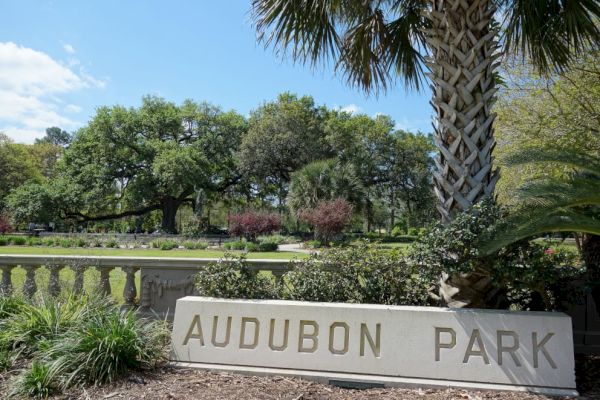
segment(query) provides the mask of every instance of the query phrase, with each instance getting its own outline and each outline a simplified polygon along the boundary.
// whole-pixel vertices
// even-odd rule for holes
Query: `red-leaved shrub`
[[[239,214],[234,214],[229,216],[229,232],[234,236],[243,237],[250,241],[256,241],[257,236],[270,234],[281,229],[281,219],[278,214],[270,213],[263,213],[254,211],[251,211]]]
[[[5,214],[0,214],[0,234],[3,234],[12,232],[13,228],[10,222],[10,221],[9,217]]]
[[[338,198],[331,201],[320,201],[314,209],[306,209],[301,211],[299,215],[300,219],[312,226],[318,239],[322,240],[326,246],[334,236],[340,234],[351,220],[353,212],[353,207],[349,202],[342,198]]]

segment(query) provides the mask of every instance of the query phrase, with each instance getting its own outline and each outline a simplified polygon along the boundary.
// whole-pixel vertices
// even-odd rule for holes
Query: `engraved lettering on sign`
[[[490,364],[489,359],[485,349],[483,341],[482,341],[479,329],[473,329],[463,360],[463,363],[468,363],[471,356],[481,356],[485,364]],[[478,350],[474,350],[475,342],[477,342],[477,346]]]
[[[509,353],[514,363],[518,367],[522,366],[515,352],[519,349],[519,338],[516,332],[511,331],[497,330],[497,352],[498,364],[501,365],[503,364],[503,352]],[[512,337],[512,346],[505,346],[503,338],[508,336]]]
[[[256,348],[258,344],[260,324],[257,318],[242,317],[241,323],[241,327],[240,340],[239,348],[244,349],[252,349]],[[245,339],[246,327],[248,323],[254,324],[254,335],[252,343],[245,343]]]
[[[316,321],[305,320],[301,320],[299,326],[298,352],[303,352],[312,353],[316,351],[318,346],[318,339],[319,327]],[[304,340],[312,340],[312,347],[304,347]],[[305,328],[308,326],[312,326],[313,330],[312,333],[306,333]]]
[[[183,345],[187,345],[190,339],[200,339],[200,346],[204,346],[203,332],[202,329],[199,315],[194,315],[191,323],[183,343]]]
[[[440,361],[440,349],[453,349],[456,345],[456,332],[451,328],[435,327],[435,361]],[[441,341],[441,333],[450,334],[450,340],[443,343]]]
[[[277,351],[282,351],[286,349],[288,345],[289,325],[289,321],[287,318],[284,323],[283,340],[283,344],[280,346],[275,345],[274,343],[275,319],[270,319],[269,342],[269,346],[272,350]]]
[[[548,362],[553,369],[558,369],[554,361],[550,356],[545,347],[544,347],[547,343],[554,335],[554,333],[550,332],[543,338],[541,342],[538,343],[537,338],[537,332],[532,332],[532,340],[533,356],[533,360],[534,368],[538,368],[539,361],[538,360],[538,354],[541,350],[545,357]]]
[[[340,355],[348,353],[349,341],[349,327],[347,323],[343,322],[335,322],[330,325],[329,334],[329,349],[332,354],[340,354]],[[343,349],[336,349],[334,345],[336,328],[341,328],[344,330]]]
[[[230,338],[232,317],[230,316],[227,318],[225,338],[222,342],[217,342],[217,336],[218,320],[218,316],[214,316],[212,327],[211,343],[216,347],[225,347],[228,345]]]
[[[365,356],[365,338],[368,343],[375,357],[379,358],[381,351],[381,324],[379,323],[376,324],[375,343],[369,331],[366,323],[361,323],[360,342],[360,356]]]

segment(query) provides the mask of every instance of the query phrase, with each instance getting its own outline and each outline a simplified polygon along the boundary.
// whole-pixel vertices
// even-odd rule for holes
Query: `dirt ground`
[[[281,377],[261,377],[203,371],[199,370],[164,367],[152,374],[132,375],[121,381],[104,387],[81,389],[56,397],[60,399],[179,399],[185,400],[198,399],[204,400],[213,399],[276,399],[297,400],[386,399],[461,400],[507,399],[512,400],[538,400],[551,399],[550,397],[520,392],[494,392],[490,391],[480,392],[451,389],[442,390],[376,389],[354,390],[335,387],[300,379]],[[592,358],[578,359],[578,366],[584,365],[585,369],[578,368],[578,379],[580,386],[581,399],[600,399],[600,357]]]
[[[127,377],[111,384],[98,387],[75,388],[66,393],[53,397],[54,400],[93,400],[152,399],[177,399],[186,400],[197,399],[202,400],[215,399],[266,399],[307,400],[374,399],[471,400],[505,399],[510,400],[544,400],[552,397],[520,392],[469,391],[454,389],[437,390],[425,389],[374,389],[354,390],[325,385],[306,380],[276,376],[261,377],[176,368],[165,366],[150,373],[133,373]],[[577,373],[578,389],[581,395],[580,399],[600,399],[600,357],[577,357]],[[0,374],[0,399],[4,400],[8,381],[17,371]]]

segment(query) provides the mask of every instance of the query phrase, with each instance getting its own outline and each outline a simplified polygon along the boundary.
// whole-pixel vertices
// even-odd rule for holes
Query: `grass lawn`
[[[104,248],[67,248],[34,246],[2,246],[0,249],[0,254],[47,255],[72,255],[95,256],[112,256],[135,257],[168,257],[207,258],[222,258],[226,252],[219,250],[197,250],[177,249],[171,250],[149,249],[126,249]],[[283,252],[254,252],[246,253],[247,259],[281,259],[306,258],[306,253]],[[245,253],[241,251],[229,251],[226,253],[239,255]]]
[[[188,250],[180,249],[167,251],[156,249],[117,249],[95,248],[65,248],[21,246],[1,246],[0,254],[45,255],[72,255],[95,256],[120,256],[143,257],[177,257],[200,258],[222,258],[225,252],[217,250]],[[123,291],[125,284],[125,274],[119,267],[110,272],[110,279],[113,297],[119,302],[123,302]],[[247,259],[283,259],[306,258],[306,254],[290,252],[258,252],[254,253],[247,253]],[[93,268],[88,268],[84,274],[84,290],[90,292],[97,289],[100,275],[98,271]],[[43,267],[36,271],[36,281],[38,288],[38,292],[46,293],[49,279],[49,271]],[[16,294],[21,292],[25,278],[25,269],[18,267],[12,270],[12,279]],[[74,280],[74,272],[68,268],[63,268],[59,275],[62,290],[71,288]],[[140,289],[140,274],[139,270],[136,274],[136,284],[139,297]],[[229,251],[228,254],[242,254],[242,251]]]

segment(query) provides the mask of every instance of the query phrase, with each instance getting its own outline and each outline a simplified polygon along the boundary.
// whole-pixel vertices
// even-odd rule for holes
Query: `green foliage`
[[[206,242],[198,241],[185,241],[183,244],[184,247],[189,250],[201,249],[205,249],[210,245]]]
[[[0,171],[3,171],[0,175],[0,212],[4,209],[6,196],[13,190],[29,181],[34,182],[41,182],[43,178],[35,159],[29,151],[27,145],[13,143],[12,140],[0,132]]]
[[[292,174],[287,203],[291,210],[297,214],[301,210],[307,208],[315,208],[318,202],[324,200],[333,200],[337,198],[342,198],[352,204],[356,209],[361,210],[364,201],[365,191],[362,183],[354,169],[354,166],[350,164],[343,164],[333,159],[312,162]]]
[[[12,354],[8,350],[0,348],[0,373],[4,372],[10,369],[13,365],[13,358]]]
[[[265,240],[261,240],[258,245],[258,251],[263,252],[270,252],[277,251],[278,249],[278,243],[277,241]]]
[[[152,321],[137,318],[135,311],[120,311],[117,305],[103,308],[104,313],[93,313],[82,323],[77,325],[66,333],[55,338],[44,352],[43,358],[64,376],[65,381],[63,385],[67,387],[77,383],[90,383],[95,385],[111,381],[131,370],[138,370],[152,368],[159,362],[164,361],[164,351],[169,339],[169,331],[165,322],[160,320]]]
[[[287,297],[292,299],[313,301],[367,303],[384,304],[423,305],[429,304],[428,288],[431,282],[423,278],[417,268],[407,263],[402,254],[396,251],[383,251],[367,245],[363,244],[355,247],[332,249],[299,262],[296,267],[285,275],[285,281],[287,285]]]
[[[236,241],[224,242],[223,246],[225,250],[243,250],[246,248],[247,242],[243,240],[238,240],[240,241]]]
[[[115,248],[119,247],[119,244],[117,240],[115,239],[110,239],[104,243],[104,246],[108,248]]]
[[[97,384],[112,381],[129,371],[151,368],[164,360],[170,332],[166,321],[140,319],[134,310],[122,311],[119,306],[103,297],[72,295],[65,298],[51,299],[38,298],[32,301],[25,301],[11,297],[0,297],[0,363],[10,360],[8,367],[28,361],[32,361],[31,367],[20,375],[13,385],[12,393],[16,395],[44,397],[56,391],[62,391],[73,385],[84,383]]]
[[[14,245],[26,245],[27,243],[27,238],[22,236],[13,236],[9,238],[10,242]]]
[[[273,299],[279,297],[278,288],[273,279],[256,271],[250,270],[243,257],[237,258],[226,257],[226,258],[202,267],[196,276],[196,288],[200,296],[243,299]]]
[[[174,249],[178,247],[178,243],[174,241],[169,240],[165,240],[161,242],[160,247],[161,250],[170,250]]]
[[[55,216],[56,206],[56,200],[46,185],[42,185],[34,182],[29,182],[12,191],[6,200],[7,206],[14,220],[18,224],[26,224],[30,222],[39,223],[50,223]]]
[[[451,276],[476,272],[490,277],[497,288],[505,292],[509,302],[520,297],[519,293],[527,293],[530,298],[533,292],[538,299],[537,304],[518,304],[519,307],[534,307],[538,309],[555,309],[564,298],[571,295],[559,283],[568,277],[575,279],[583,270],[572,268],[577,263],[572,253],[561,251],[549,250],[548,245],[525,241],[517,242],[491,253],[482,250],[482,244],[493,241],[498,231],[507,225],[507,210],[488,199],[472,207],[470,211],[458,215],[450,224],[444,225],[440,224],[430,229],[428,233],[419,237],[412,247],[409,254],[410,262],[421,267],[421,274],[430,281],[435,282],[443,272]]]
[[[0,237],[0,246],[5,246],[9,244],[9,239],[5,237],[1,236]]]
[[[30,246],[40,246],[42,245],[42,241],[40,238],[36,237],[31,237],[27,239],[27,245]]]
[[[69,247],[73,247],[74,243],[71,239],[65,238],[63,238],[59,240],[59,243],[60,247],[69,248]]]
[[[13,395],[17,395],[35,398],[46,398],[54,394],[59,392],[59,386],[56,380],[55,372],[50,365],[37,361],[33,361],[29,369],[23,372],[18,378],[11,393]]]

